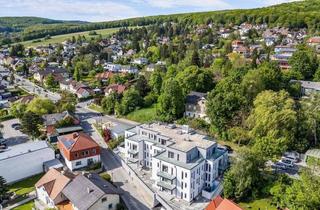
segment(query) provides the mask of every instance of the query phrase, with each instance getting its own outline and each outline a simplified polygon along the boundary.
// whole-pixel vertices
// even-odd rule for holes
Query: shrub
[[[111,174],[109,174],[105,172],[105,173],[100,174],[100,177],[109,182],[113,181],[112,180],[112,179],[110,175]]]

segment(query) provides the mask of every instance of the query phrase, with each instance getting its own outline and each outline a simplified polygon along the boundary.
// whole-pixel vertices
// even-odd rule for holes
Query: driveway
[[[11,120],[3,121],[1,124],[4,126],[2,130],[4,139],[7,141],[7,145],[10,146],[16,145],[19,144],[24,143],[30,140],[28,136],[27,135],[22,133],[20,130],[14,130],[16,129],[12,128],[12,125],[16,123],[20,123],[21,122],[17,119],[13,119]]]

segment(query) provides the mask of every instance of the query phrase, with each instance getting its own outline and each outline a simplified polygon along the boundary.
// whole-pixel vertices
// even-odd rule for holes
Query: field
[[[251,202],[245,203],[240,203],[239,206],[246,210],[276,210],[276,207],[272,206],[271,204],[271,200],[269,199],[258,199]]]
[[[148,108],[145,108],[134,111],[130,113],[126,116],[127,119],[141,123],[145,123],[150,122],[156,120],[156,105],[154,105]]]
[[[12,210],[31,210],[34,206],[34,202],[32,201],[28,202],[27,203],[17,207]]]
[[[10,192],[14,192],[18,195],[23,195],[32,192],[34,190],[34,186],[37,181],[43,176],[43,174],[40,174],[33,176],[29,178],[23,180],[15,183],[11,185],[9,185],[9,188]]]
[[[73,35],[74,36],[77,38],[78,35],[84,36],[88,39],[99,36],[99,35],[106,36],[111,34],[117,31],[120,28],[111,28],[107,29],[95,30],[97,34],[98,35],[89,35],[89,33],[90,31],[81,32],[66,34],[62,35],[52,36],[51,39],[43,40],[45,39],[36,39],[40,41],[41,42],[35,42],[35,40],[31,40],[23,42],[20,42],[20,44],[22,44],[26,46],[27,47],[34,47],[42,45],[47,45],[51,44],[60,43],[68,39],[71,39]]]

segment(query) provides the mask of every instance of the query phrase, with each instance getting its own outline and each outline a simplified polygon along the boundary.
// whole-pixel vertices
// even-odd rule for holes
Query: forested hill
[[[46,24],[52,24],[71,23],[75,23],[79,24],[83,22],[77,21],[70,21],[54,20],[45,18],[33,17],[0,17],[0,32],[8,31],[6,32],[20,31],[28,27],[41,24],[41,25]]]
[[[14,18],[0,18],[0,29],[6,27],[15,32],[5,36],[0,34],[0,44],[6,44],[13,42],[42,38],[48,35],[56,35],[82,31],[94,30],[108,28],[118,27],[156,24],[160,24],[164,22],[171,21],[184,23],[188,25],[212,23],[228,25],[231,24],[240,24],[244,22],[257,23],[266,23],[270,26],[282,26],[292,28],[299,28],[306,27],[309,31],[314,32],[320,30],[320,0],[307,0],[303,1],[288,3],[262,8],[252,9],[230,10],[206,12],[167,15],[143,17],[112,21],[105,22],[89,23],[66,21],[59,21],[41,18],[28,17]]]

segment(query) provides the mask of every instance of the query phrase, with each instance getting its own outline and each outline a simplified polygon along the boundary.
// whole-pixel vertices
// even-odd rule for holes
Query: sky
[[[294,0],[0,0],[0,16],[34,16],[54,19],[59,20],[78,20],[95,22],[100,21],[105,21],[136,17],[164,14],[184,13],[188,12],[207,11],[244,8],[254,8],[267,6],[292,1]]]

